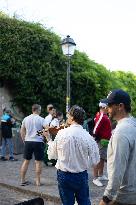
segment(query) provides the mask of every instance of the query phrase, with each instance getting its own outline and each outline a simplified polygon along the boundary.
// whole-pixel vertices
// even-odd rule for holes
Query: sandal
[[[26,182],[23,182],[19,185],[24,186],[31,184],[29,181],[24,181]]]

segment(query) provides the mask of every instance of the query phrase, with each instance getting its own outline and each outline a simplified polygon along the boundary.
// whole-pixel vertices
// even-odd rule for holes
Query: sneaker
[[[99,175],[98,179],[104,181],[108,181],[108,178],[104,175],[100,176]]]
[[[6,158],[2,156],[0,159],[3,161],[7,161],[7,159]]]
[[[31,184],[31,182],[27,181],[23,181],[25,182],[21,182],[20,186],[26,186]]]
[[[97,178],[92,180],[94,181],[93,182],[96,186],[101,187],[104,185],[98,180],[100,179]]]
[[[12,161],[18,161],[18,159],[16,159],[13,157],[9,157],[9,160]]]

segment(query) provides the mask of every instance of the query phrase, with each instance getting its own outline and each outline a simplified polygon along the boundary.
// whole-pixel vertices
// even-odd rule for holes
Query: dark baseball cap
[[[125,91],[121,89],[116,89],[111,91],[110,91],[107,97],[108,98],[103,99],[102,101],[103,103],[112,104],[118,104],[122,103],[128,105],[132,104],[131,103],[131,100],[129,94]]]

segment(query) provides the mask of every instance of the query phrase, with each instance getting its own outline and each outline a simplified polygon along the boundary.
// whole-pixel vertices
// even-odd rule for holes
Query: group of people
[[[32,158],[33,153],[35,158],[36,176],[36,185],[40,187],[41,181],[40,183],[40,178],[42,170],[42,162],[44,159],[44,163],[48,166],[49,158],[48,160],[47,150],[48,146],[44,139],[42,135],[39,135],[37,131],[41,130],[43,132],[44,129],[54,128],[58,129],[63,120],[63,114],[60,112],[56,111],[56,110],[52,104],[47,105],[47,111],[48,115],[44,118],[40,116],[41,112],[41,106],[35,103],[32,107],[32,114],[24,118],[22,122],[21,131],[20,130],[22,140],[24,143],[24,161],[21,167],[20,173],[21,179],[21,186],[29,185],[29,181],[26,180],[26,173],[28,169],[29,163]],[[56,160],[51,160],[52,165],[56,165]],[[55,136],[53,134],[52,136],[52,140],[53,140]]]
[[[88,171],[92,165],[93,169],[93,183],[98,186],[103,186],[102,180],[107,180],[107,185],[99,205],[136,205],[136,119],[130,115],[131,109],[131,100],[128,93],[121,89],[117,89],[112,91],[108,94],[107,98],[100,100],[99,106],[100,110],[96,115],[94,121],[94,127],[92,135],[85,129],[83,127],[85,112],[83,108],[77,105],[72,106],[67,114],[67,119],[68,127],[60,130],[58,132],[53,138],[49,130],[49,126],[58,127],[63,118],[62,112],[58,116],[52,104],[47,106],[48,116],[44,118],[40,116],[41,110],[41,106],[37,104],[32,105],[32,114],[24,118],[21,128],[21,137],[24,143],[24,160],[20,170],[21,186],[27,185],[30,183],[26,179],[26,173],[33,154],[35,158],[36,176],[36,185],[40,187],[40,179],[42,168],[42,162],[44,155],[44,142],[46,138],[48,160],[54,159],[56,163],[58,187],[61,200],[63,205],[74,205],[75,199],[79,205],[91,205],[91,202],[89,194],[88,175]],[[104,164],[105,160],[107,163],[107,170],[108,178],[103,174]],[[117,124],[113,132],[112,130],[110,120],[116,120]],[[42,135],[37,134],[37,130],[43,130]]]
[[[136,132],[136,119],[130,115],[131,109],[131,100],[129,94],[123,90],[117,89],[112,91],[108,94],[107,98],[102,100],[101,103],[106,103],[106,108],[108,112],[110,119],[117,121],[117,124],[112,135],[106,134],[98,144],[90,134],[82,127],[84,115],[84,109],[75,105],[70,110],[67,116],[70,127],[60,130],[54,140],[54,141],[51,140],[49,132],[43,132],[48,142],[48,155],[49,159],[57,159],[57,165],[56,163],[58,186],[60,195],[63,205],[73,205],[75,202],[75,198],[79,205],[91,204],[89,194],[87,171],[90,163],[93,166],[96,174],[97,179],[101,173],[101,169],[103,166],[103,159],[99,149],[103,154],[104,150],[101,150],[101,146],[108,144],[107,159],[108,185],[107,185],[99,205],[136,205]],[[97,122],[97,115],[96,118],[96,122],[94,130],[94,136],[97,129],[97,123],[101,118]],[[101,104],[100,109],[104,106]],[[99,113],[100,117],[101,113]]]

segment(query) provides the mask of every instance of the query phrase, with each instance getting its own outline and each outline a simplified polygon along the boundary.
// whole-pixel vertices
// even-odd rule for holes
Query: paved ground
[[[31,199],[35,197],[34,195],[29,195],[15,191],[15,190],[7,188],[3,186],[0,186],[0,205],[11,205],[19,203],[21,201],[23,201]]]
[[[56,168],[51,166],[46,167],[43,163],[43,169],[41,181],[42,185],[38,189],[35,185],[34,161],[31,162],[27,173],[27,179],[32,183],[28,186],[22,187],[20,184],[19,172],[22,162],[22,155],[17,155],[14,157],[18,158],[18,161],[14,162],[8,161],[0,161],[0,205],[13,205],[22,201],[30,199],[39,196],[43,195],[42,196],[45,200],[45,204],[49,205],[56,204],[61,204],[60,202],[57,185],[56,176]],[[90,193],[92,201],[92,205],[97,205],[103,194],[105,186],[99,188],[92,184],[92,177],[90,172],[89,174],[89,179]]]

